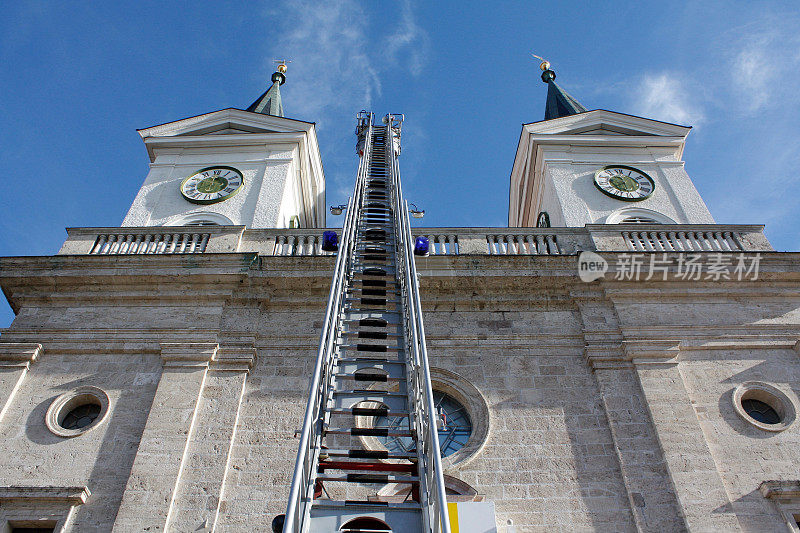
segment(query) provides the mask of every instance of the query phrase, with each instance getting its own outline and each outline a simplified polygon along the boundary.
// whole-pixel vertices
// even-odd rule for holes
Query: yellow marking
[[[448,513],[451,533],[459,533],[459,526],[457,506],[457,502],[447,502],[448,509]]]

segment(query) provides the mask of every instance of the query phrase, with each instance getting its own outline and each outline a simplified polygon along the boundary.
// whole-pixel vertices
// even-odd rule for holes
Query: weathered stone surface
[[[486,440],[469,456],[446,461],[447,473],[495,503],[499,531],[638,531],[778,530],[782,520],[776,504],[758,491],[762,481],[796,481],[800,432],[795,424],[779,434],[766,434],[735,414],[730,391],[746,381],[767,381],[796,402],[800,367],[795,346],[800,336],[800,264],[797,254],[765,253],[759,282],[580,282],[575,274],[575,256],[442,256],[419,260],[431,364],[455,386],[469,382],[485,408]],[[1,448],[5,450],[0,487],[88,487],[92,495],[75,508],[71,531],[164,531],[268,531],[273,516],[284,511],[322,318],[333,257],[259,257],[234,253],[193,256],[0,258],[0,283],[19,316],[0,338]],[[105,389],[111,402],[108,416],[85,434],[68,439],[53,435],[44,424],[44,414],[54,397],[85,384]]]

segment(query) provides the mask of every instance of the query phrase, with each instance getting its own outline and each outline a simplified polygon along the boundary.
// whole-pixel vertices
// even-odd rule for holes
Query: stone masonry
[[[475,431],[467,448],[446,460],[448,479],[495,504],[498,531],[788,531],[778,504],[758,491],[763,481],[798,479],[800,432],[796,424],[776,434],[759,430],[735,414],[732,391],[744,382],[766,382],[797,403],[800,363],[795,347],[800,335],[799,255],[763,252],[759,281],[682,282],[677,280],[580,282],[576,274],[576,256],[439,256],[418,260],[435,386],[467,403]],[[0,479],[0,509],[58,517],[62,531],[270,531],[271,518],[284,511],[323,313],[333,262],[332,257],[269,257],[237,252],[188,256],[61,256],[0,259],[0,282],[18,317],[0,339],[0,443],[5,457]],[[96,427],[71,439],[55,435],[44,422],[53,399],[80,386],[96,386],[108,395],[108,412]],[[89,497],[45,501],[35,491],[83,487]]]

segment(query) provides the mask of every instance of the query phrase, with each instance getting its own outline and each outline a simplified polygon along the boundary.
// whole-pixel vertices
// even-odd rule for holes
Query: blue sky
[[[4,2],[0,8],[0,136],[4,177],[0,201],[0,256],[55,254],[65,238],[65,226],[118,226],[147,172],[147,156],[136,129],[228,107],[246,107],[265,89],[276,57],[292,59],[282,91],[286,116],[316,122],[328,185],[328,204],[344,203],[354,180],[353,117],[359,109],[405,113],[402,171],[406,196],[427,210],[424,226],[502,226],[507,224],[508,182],[521,124],[542,119],[546,92],[531,51],[550,59],[560,84],[589,109],[602,108],[694,126],[685,152],[686,168],[719,223],[766,223],[768,236],[777,250],[800,250],[795,224],[800,210],[797,167],[800,163],[800,12],[796,2],[461,2],[359,2],[348,0],[340,2],[56,2]],[[13,316],[5,303],[0,304],[0,327],[8,326]]]

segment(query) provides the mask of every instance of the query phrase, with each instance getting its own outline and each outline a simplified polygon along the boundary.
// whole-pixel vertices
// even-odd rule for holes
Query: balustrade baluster
[[[100,254],[102,249],[105,244],[107,239],[106,236],[101,234],[96,238],[95,244],[89,254]]]
[[[544,236],[540,234],[535,235],[536,249],[536,253],[540,255],[547,255],[547,248]]]
[[[131,234],[127,234],[129,235],[125,235],[125,242],[122,243],[122,247],[120,249],[119,253],[124,254],[130,253],[131,246],[131,242],[133,242],[133,235]]]
[[[655,232],[656,237],[656,241],[662,249],[662,251],[672,251],[673,249],[672,244],[667,236],[666,232]]]
[[[443,235],[437,235],[435,236],[438,242],[439,246],[440,254],[443,255],[447,255],[448,251],[447,250],[447,246],[446,237]]]
[[[676,237],[679,241],[684,252],[691,251],[693,250],[692,245],[690,241],[687,237],[687,233],[683,231],[679,231],[681,232],[676,232]]]
[[[719,238],[719,232],[709,232],[709,240],[713,249],[716,251],[726,251],[724,246]]]
[[[672,250],[680,252],[683,248],[681,243],[677,236],[676,232],[672,231],[668,231],[670,232],[666,232],[666,238],[669,243]]]
[[[559,248],[556,236],[551,234],[547,234],[546,238],[548,245],[549,253],[552,255],[560,255],[561,252]]]
[[[740,246],[737,242],[734,236],[734,232],[723,232],[723,237],[728,245],[732,251],[736,251],[741,250]]]
[[[632,250],[637,250],[637,246],[635,244],[630,232],[623,231],[622,234],[623,239],[625,242],[628,248]]]
[[[505,252],[506,255],[512,255],[516,253],[514,247],[513,235],[505,235],[504,238],[505,243],[506,247]]]
[[[710,247],[706,241],[705,232],[700,231],[695,232],[696,240],[700,251],[710,251]]]
[[[201,253],[205,252],[206,247],[208,242],[210,238],[210,234],[204,234],[201,236],[201,240],[198,252]]]
[[[110,234],[108,240],[108,244],[106,253],[108,254],[112,254],[115,252],[117,241],[117,235],[113,234]]]
[[[729,243],[726,238],[725,232],[715,232],[714,236],[716,241],[722,250],[727,252],[732,251]]]

